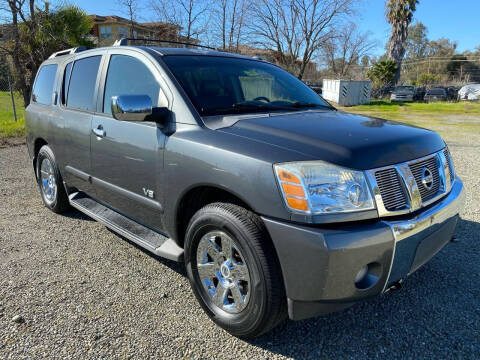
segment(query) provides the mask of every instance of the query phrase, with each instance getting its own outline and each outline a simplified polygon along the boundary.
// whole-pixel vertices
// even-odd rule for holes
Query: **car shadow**
[[[457,243],[451,242],[429,262],[409,277],[401,288],[357,304],[346,310],[328,315],[297,322],[287,321],[269,333],[259,338],[247,341],[252,345],[290,358],[358,358],[387,357],[409,358],[428,357],[454,357],[456,352],[461,356],[467,354],[473,355],[472,350],[479,352],[478,334],[480,319],[480,308],[478,300],[480,296],[480,266],[478,248],[478,234],[480,234],[480,223],[466,220],[459,220],[455,234],[460,241]]]
[[[63,213],[60,214],[61,216],[68,217],[68,218],[82,220],[94,222],[95,220],[93,219],[87,215],[79,211],[72,207],[67,211]]]
[[[186,277],[186,273],[185,268],[182,262],[178,262],[167,259],[156,255],[140,246],[122,235],[109,228],[105,228],[110,232],[127,242],[145,254],[151,257],[160,262],[172,270],[185,277]]]

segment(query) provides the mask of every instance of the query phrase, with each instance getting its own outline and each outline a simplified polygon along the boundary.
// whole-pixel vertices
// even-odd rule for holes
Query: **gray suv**
[[[27,144],[42,198],[47,207],[57,213],[76,208],[131,241],[161,257],[185,263],[186,272],[197,300],[213,321],[236,337],[256,337],[268,331],[287,318],[298,320],[347,308],[356,302],[384,293],[419,268],[451,240],[464,199],[463,182],[456,176],[450,154],[443,140],[435,132],[386,120],[348,114],[336,110],[302,82],[280,68],[262,60],[204,49],[127,46],[123,41],[117,46],[89,50],[73,49],[54,54],[40,67],[34,84],[32,98],[26,112]]]

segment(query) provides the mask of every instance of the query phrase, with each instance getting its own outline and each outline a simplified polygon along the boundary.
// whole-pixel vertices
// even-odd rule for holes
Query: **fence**
[[[14,87],[13,80],[7,68],[3,68],[1,69],[0,70],[0,92],[5,92],[9,93],[15,123],[16,121],[17,123],[17,117],[16,106],[14,96]]]

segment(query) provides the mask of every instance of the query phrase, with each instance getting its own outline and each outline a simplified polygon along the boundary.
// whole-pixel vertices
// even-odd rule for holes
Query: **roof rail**
[[[185,42],[174,41],[168,40],[157,39],[137,38],[122,38],[120,39],[115,41],[113,45],[114,46],[127,46],[129,41],[135,41],[156,42],[172,44],[177,44],[182,45],[191,46],[208,49],[213,50],[218,50],[217,48],[201,45]]]
[[[55,58],[55,57],[67,55],[77,53],[84,51],[88,49],[86,46],[80,46],[74,48],[63,50],[56,52],[51,55],[50,55],[49,59]]]

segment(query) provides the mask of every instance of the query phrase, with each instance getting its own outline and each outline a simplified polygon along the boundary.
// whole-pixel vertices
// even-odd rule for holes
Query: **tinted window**
[[[111,97],[118,95],[148,95],[151,99],[154,107],[158,106],[160,87],[154,76],[146,66],[139,60],[133,57],[120,55],[114,55],[111,57],[107,75],[104,98],[104,104],[103,111],[106,113],[111,113]]]
[[[265,62],[243,59],[207,56],[164,56],[163,59],[178,80],[201,115],[214,115],[278,110],[311,108],[316,107],[331,107],[311,89],[292,75],[276,66]]]
[[[395,86],[395,91],[398,92],[412,92],[416,89],[412,86],[397,86],[396,88]]]
[[[32,94],[32,101],[42,104],[49,105],[51,104],[55,77],[57,69],[57,65],[47,65],[40,68],[34,86]]]
[[[63,79],[62,90],[62,104],[65,105],[66,103],[67,96],[68,86],[70,79],[71,70],[72,66],[72,63],[68,63],[66,67],[65,68]]]
[[[446,93],[444,89],[432,89],[427,92],[427,95],[445,95]]]
[[[94,95],[97,75],[100,62],[102,56],[94,56],[75,61],[70,79],[69,88],[67,99],[67,106],[84,110],[94,110]]]

